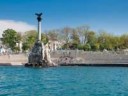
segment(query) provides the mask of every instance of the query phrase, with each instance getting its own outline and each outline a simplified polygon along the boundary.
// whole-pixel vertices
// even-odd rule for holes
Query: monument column
[[[36,67],[37,65],[37,67],[41,66],[44,67],[53,66],[54,62],[53,64],[50,57],[49,49],[47,46],[45,50],[45,48],[42,42],[41,41],[41,22],[42,18],[41,17],[42,13],[36,14],[38,13],[34,14],[37,15],[38,25],[38,33],[37,40],[36,40],[34,45],[28,57],[28,63],[25,64],[25,66],[30,67],[28,66]]]
[[[40,42],[41,40],[41,22],[42,18],[41,17],[42,13],[38,14],[36,12],[38,23],[38,38],[37,38]]]

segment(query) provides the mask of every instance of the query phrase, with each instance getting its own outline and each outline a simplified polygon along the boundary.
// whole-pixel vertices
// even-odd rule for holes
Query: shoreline
[[[66,57],[64,53],[63,51],[63,53],[59,51],[58,51],[51,53],[51,58],[54,63],[59,64],[58,66],[94,66],[99,67],[97,66],[106,67],[128,67],[128,54],[118,54],[107,52],[109,53],[99,52],[86,52],[82,51],[84,52],[78,51],[78,52],[74,50],[69,51],[71,52],[71,53],[69,57],[66,53]],[[0,55],[0,66],[24,66],[24,64],[28,62],[28,56],[25,54],[14,54],[10,55]],[[65,57],[63,58],[60,58],[63,57],[64,54]],[[73,59],[70,58],[73,57]]]
[[[128,67],[128,63],[124,63],[120,64],[122,63],[116,64],[93,64],[95,63],[89,64],[85,63],[77,64],[73,63],[75,64],[67,63],[69,64],[61,64],[57,66],[79,66],[92,67]],[[10,63],[0,63],[0,66],[24,66],[24,64],[18,64],[16,63],[18,62],[14,62],[17,64]]]
[[[120,64],[92,64],[94,63],[90,64],[86,64],[84,63],[82,64],[62,64],[59,66],[80,66],[93,67],[128,67],[128,63],[123,63],[125,64],[121,63],[123,64],[118,63]]]

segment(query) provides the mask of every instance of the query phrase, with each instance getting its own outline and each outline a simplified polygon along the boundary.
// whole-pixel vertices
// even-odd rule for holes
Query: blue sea
[[[128,96],[128,68],[126,67],[80,67],[76,66],[68,67],[70,66],[64,67],[60,67],[40,68],[33,68],[4,66],[0,66],[0,96]]]

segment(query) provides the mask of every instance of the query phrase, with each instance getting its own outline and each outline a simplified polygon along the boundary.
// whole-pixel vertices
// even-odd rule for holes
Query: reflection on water
[[[35,68],[15,67],[7,67],[1,66],[0,69],[0,96],[128,96],[128,68],[119,68],[113,67],[115,68],[107,67],[61,67],[43,68],[39,68],[41,69]]]

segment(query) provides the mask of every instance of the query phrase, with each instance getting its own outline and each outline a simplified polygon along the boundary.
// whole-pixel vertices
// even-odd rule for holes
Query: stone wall
[[[76,50],[71,50],[65,51],[63,50],[61,51],[62,50],[54,52],[51,53],[51,57],[58,58],[62,57],[66,57],[66,55],[69,56],[69,55],[75,59],[72,59],[71,63],[85,63],[90,64],[94,63],[97,64],[104,63],[109,64],[116,63],[114,64],[121,63],[128,63],[128,54],[121,52],[91,52]],[[57,63],[57,60],[56,61]]]
[[[62,58],[67,56],[68,57],[70,52],[70,56],[74,58],[68,58],[66,59],[68,61],[66,62],[73,63],[80,63],[93,64],[91,63],[100,64],[104,63],[106,64],[110,64],[114,63],[116,64],[123,63],[127,63],[128,65],[128,54],[125,53],[125,54],[121,52],[120,53],[112,52],[88,52],[76,50],[70,50],[66,51],[62,50],[64,51],[59,50],[59,51],[52,52],[51,55],[52,61],[56,62],[54,63],[65,63],[63,62],[65,61],[61,62],[63,61],[60,61],[60,57],[62,60],[66,60],[65,59],[66,58],[63,59]],[[18,65],[19,64],[23,64],[27,62],[28,62],[28,56],[25,54],[15,54],[11,55],[1,55],[0,58],[0,63],[10,63]]]

